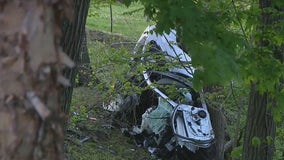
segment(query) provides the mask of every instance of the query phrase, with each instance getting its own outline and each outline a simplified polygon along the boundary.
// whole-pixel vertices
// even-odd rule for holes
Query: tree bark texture
[[[220,107],[214,105],[209,103],[207,103],[208,112],[209,112],[212,125],[215,136],[215,142],[207,151],[208,156],[209,154],[210,160],[224,160],[225,153],[225,133],[226,123],[226,119],[223,112]],[[205,95],[206,94],[211,94],[215,92],[219,92],[223,89],[221,87],[217,86],[208,86],[204,88]]]
[[[273,146],[273,142],[275,135],[276,128],[271,111],[272,110],[268,109],[269,98],[268,94],[264,93],[265,94],[261,94],[257,91],[255,83],[251,85],[251,90],[249,104],[247,119],[243,149],[243,160],[272,160],[274,147]],[[253,145],[252,139],[257,137],[260,141],[260,144]],[[271,137],[271,143],[267,142]]]
[[[64,52],[66,52],[71,59],[77,64],[80,63],[79,58],[80,60],[81,44],[82,37],[85,29],[86,20],[88,12],[90,0],[73,0],[74,2],[74,6],[73,10],[76,12],[74,14],[75,16],[73,21],[66,21],[64,22],[62,27],[63,35],[61,42],[63,47]],[[65,113],[68,113],[70,107],[73,90],[73,87],[75,83],[75,77],[77,72],[77,68],[76,67],[71,69],[66,69],[64,72],[64,76],[68,78],[71,84],[71,86],[62,89],[60,94],[62,95],[61,98],[61,104],[63,109]]]
[[[90,59],[88,50],[87,41],[87,35],[86,28],[84,28],[81,39],[82,44],[81,47],[81,53],[80,60],[81,64],[85,64],[89,65],[90,63]]]
[[[61,111],[59,97],[59,88],[62,84],[66,85],[66,80],[61,73],[64,65],[72,66],[72,61],[62,52],[59,44],[60,36],[60,27],[59,23],[64,15],[70,16],[71,6],[70,1],[66,0],[44,0],[46,1],[34,0],[25,1],[23,0],[2,0],[0,3],[0,160],[60,160],[64,159],[63,141],[64,141],[63,122],[64,115]]]
[[[258,86],[257,82],[252,82],[251,84],[248,110],[246,126],[244,141],[243,148],[243,160],[270,160],[273,158],[274,146],[273,142],[275,138],[276,127],[271,110],[271,106],[275,105],[274,101],[268,92],[261,93],[257,90],[257,86]],[[278,19],[274,19],[271,13],[264,12],[265,9],[272,7],[272,0],[259,0],[259,5],[262,12],[260,16],[260,25],[257,29],[262,33],[266,27],[271,27]],[[265,47],[269,47],[269,42],[263,33],[258,43],[259,48]],[[253,139],[256,141],[260,140],[259,144],[253,144]]]
[[[223,113],[221,110],[221,109],[213,107],[214,106],[208,106],[208,111],[209,111],[213,129],[215,134],[215,143],[211,146],[210,153],[209,152],[211,160],[224,160],[224,154],[225,136],[225,121],[226,121]]]
[[[89,84],[92,80],[92,69],[90,65],[90,59],[88,51],[87,42],[87,36],[86,29],[84,29],[81,38],[81,49],[78,66],[78,82],[76,82],[76,87],[79,86],[88,86]]]

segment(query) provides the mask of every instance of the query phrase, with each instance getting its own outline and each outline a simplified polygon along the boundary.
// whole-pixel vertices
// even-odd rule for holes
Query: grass
[[[126,50],[122,48],[123,49],[118,49],[112,48],[108,45],[110,44],[105,44],[98,42],[94,42],[90,41],[88,42],[89,46],[89,50],[92,69],[93,67],[95,76],[99,78],[106,85],[113,85],[117,80],[118,79],[122,79],[123,77],[130,68],[129,68],[128,64],[130,57],[130,53]]]
[[[116,3],[112,5],[113,15],[113,33],[125,36],[131,40],[138,40],[138,39],[147,26],[151,24],[153,22],[147,22],[145,17],[143,15],[142,7],[139,3],[135,3],[133,4],[129,7],[128,8],[122,4],[118,3]],[[110,11],[109,4],[96,4],[98,5],[91,4],[91,6],[89,10],[89,15],[87,19],[87,23],[86,25],[88,30],[98,30],[110,33]],[[136,11],[138,12],[133,12]]]
[[[70,119],[69,121],[67,137],[65,142],[66,148],[66,157],[70,160],[130,160],[137,159],[137,160],[152,159],[146,148],[138,148],[131,139],[122,134],[119,127],[113,126],[110,112],[103,109],[105,92],[104,87],[108,88],[112,85],[130,69],[128,65],[130,54],[126,49],[115,48],[111,48],[110,45],[105,43],[92,41],[94,35],[88,34],[88,44],[89,54],[94,75],[99,79],[103,87],[99,88],[98,86],[91,85],[88,87],[80,87],[74,88],[71,106]],[[113,4],[113,33],[110,33],[109,12],[109,5],[103,4],[94,6],[93,3],[90,9],[86,27],[90,31],[100,31],[108,34],[103,35],[112,37],[119,35],[130,41],[136,42],[148,24],[145,19],[141,10],[132,14],[123,14],[138,9],[142,7],[137,3],[128,8],[120,4]],[[88,138],[88,140],[83,142],[84,138]],[[108,99],[112,99],[113,97],[108,96]],[[110,128],[106,128],[105,126],[110,126]],[[116,41],[115,37],[112,41]]]
[[[110,117],[110,113],[102,108],[103,103],[102,102],[100,91],[87,87],[79,87],[74,89],[71,108],[70,122],[68,128],[68,132],[65,144],[67,145],[67,156],[69,160],[131,160],[135,159],[139,160],[150,159],[150,155],[147,150],[143,148],[137,147],[134,143],[130,138],[123,135],[118,127],[112,126],[112,120]],[[80,142],[85,138],[89,138],[86,142]]]
[[[146,149],[135,146],[131,139],[122,135],[119,128],[115,127],[110,129],[101,127],[106,124],[111,124],[110,114],[106,111],[102,109],[104,91],[95,89],[94,87],[80,87],[74,89],[74,91],[71,108],[70,123],[68,130],[73,132],[68,134],[66,141],[67,155],[68,159],[73,160],[115,160],[152,159]],[[106,33],[111,36],[116,35],[122,36],[132,42],[136,42],[144,30],[149,25],[154,23],[150,22],[147,22],[142,10],[139,10],[142,6],[138,3],[133,4],[128,8],[121,4],[116,3],[112,5],[113,11],[113,33],[110,32],[110,15],[109,4],[92,4],[90,8],[86,26],[88,31],[100,31]],[[104,86],[109,87],[115,83],[116,79],[118,79],[129,69],[127,63],[129,56],[127,51],[118,49],[114,49],[109,46],[109,44],[91,41],[89,36],[88,41],[89,52],[91,60],[91,65],[95,72],[95,76],[100,79]],[[226,104],[226,110],[228,112],[228,120],[231,120],[231,125],[228,121],[228,129],[231,133],[235,131],[236,108],[234,104]],[[282,126],[277,132],[276,150],[275,159],[283,159],[283,139],[284,131]],[[81,143],[80,140],[87,137],[91,137],[88,141]],[[240,154],[240,148],[236,148],[235,151]],[[223,102],[227,100],[227,98],[220,100],[223,106]],[[97,119],[94,121],[89,120],[90,117]],[[131,15],[126,13],[134,12]],[[218,93],[216,97],[221,97]],[[240,119],[243,121],[244,117]],[[107,97],[111,99],[113,97]]]

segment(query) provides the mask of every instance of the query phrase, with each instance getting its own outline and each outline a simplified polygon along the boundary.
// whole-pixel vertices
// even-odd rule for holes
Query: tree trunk
[[[79,57],[81,50],[81,42],[83,34],[85,28],[86,20],[88,12],[90,0],[73,0],[75,4],[74,6],[75,16],[73,22],[67,21],[66,20],[62,27],[63,33],[62,44],[64,52],[66,52],[71,59],[77,64],[81,61],[79,61]],[[73,89],[73,87],[75,83],[75,77],[77,72],[77,68],[76,67],[71,69],[66,69],[64,72],[64,76],[68,78],[71,84],[71,86],[63,89],[61,91],[61,101],[62,107],[65,113],[68,113],[70,107]]]
[[[78,70],[78,82],[76,82],[76,87],[81,86],[88,86],[91,81],[92,81],[93,77],[92,73],[92,69],[90,65],[90,59],[88,51],[87,42],[87,38],[86,29],[84,29],[81,38],[81,50],[79,59]]]
[[[252,82],[251,84],[249,102],[245,134],[243,148],[243,160],[255,160],[253,159],[262,160],[270,160],[273,158],[274,144],[273,142],[275,137],[276,127],[271,110],[271,106],[275,105],[274,101],[268,92],[261,93],[257,90],[257,86],[258,86],[257,82]],[[279,21],[274,19],[272,14],[264,11],[266,9],[272,7],[272,0],[259,0],[259,5],[262,12],[260,16],[260,24],[261,24],[258,28],[259,32],[264,32],[265,28],[273,26],[273,22]],[[267,47],[271,46],[264,33],[262,33],[263,37],[261,37],[259,42],[257,42],[259,48]]]
[[[221,110],[221,109],[213,107],[214,106],[208,106],[208,111],[209,111],[213,129],[215,134],[215,142],[211,147],[211,149],[209,153],[211,160],[224,160],[224,154],[225,136],[225,118],[223,113]]]
[[[66,84],[62,74],[61,73],[63,64],[72,66],[72,62],[68,58],[60,49],[58,42],[60,38],[60,26],[59,24],[64,13],[70,13],[70,3],[68,0],[54,1],[45,1],[31,0],[27,1],[9,0],[2,0],[0,3],[0,98],[0,159],[7,160],[37,160],[41,159],[60,160],[64,159],[63,143],[64,139],[62,122],[64,117],[61,111],[59,96],[59,89],[60,83]]]
[[[225,138],[225,134],[226,120],[224,114],[222,110],[216,106],[212,105],[214,104],[207,103],[208,112],[209,112],[212,125],[215,136],[215,143],[208,149],[206,151],[210,158],[210,160],[224,160]],[[220,92],[221,89],[222,91],[221,87],[217,86],[208,86],[204,88],[205,95],[206,94],[211,94],[215,92]]]
[[[249,104],[247,119],[245,135],[244,139],[243,152],[243,160],[272,160],[274,147],[273,146],[273,142],[275,135],[276,128],[274,123],[272,114],[270,109],[268,109],[269,98],[268,94],[264,93],[265,94],[261,94],[257,91],[255,83],[251,85],[251,90]],[[271,143],[268,142],[270,138],[271,139]],[[253,143],[253,139],[255,139],[254,141]]]

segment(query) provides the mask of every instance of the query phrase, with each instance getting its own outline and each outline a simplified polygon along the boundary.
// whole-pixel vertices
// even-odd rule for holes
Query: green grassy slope
[[[67,135],[65,143],[66,147],[66,157],[70,160],[147,160],[152,158],[146,149],[137,147],[130,138],[123,136],[119,127],[113,126],[110,113],[102,109],[103,104],[104,105],[108,103],[103,100],[104,91],[100,90],[92,85],[89,87],[80,87],[74,88]],[[102,82],[104,86],[109,87],[115,80],[117,76],[123,76],[123,72],[129,68],[124,61],[128,61],[126,58],[128,53],[124,50],[111,48],[109,43],[104,43],[95,41],[97,34],[89,34],[94,31],[100,31],[106,33],[102,39],[106,39],[115,35],[119,35],[132,42],[136,42],[148,24],[141,10],[132,14],[123,14],[126,12],[132,11],[140,8],[143,6],[136,4],[128,8],[120,4],[116,4],[112,6],[113,8],[113,16],[114,22],[113,27],[113,33],[110,33],[109,10],[109,5],[91,6],[87,20],[88,40],[88,45],[92,68],[95,75]],[[114,43],[117,39],[113,39]]]
[[[142,7],[140,4],[136,3],[133,4],[128,8],[122,4],[116,3],[112,5],[113,15],[113,33],[119,34],[127,37],[131,40],[137,40],[145,28],[153,22],[146,22],[146,18],[143,16],[143,12]],[[98,30],[106,32],[110,32],[110,11],[109,4],[102,4],[98,5],[95,5],[97,6],[92,5],[89,10],[89,15],[87,21],[87,29],[92,30]]]

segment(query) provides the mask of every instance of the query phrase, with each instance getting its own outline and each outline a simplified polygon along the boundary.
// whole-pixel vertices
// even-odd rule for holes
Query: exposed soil
[[[89,40],[94,41],[99,41],[99,42],[107,44],[114,48],[125,48],[129,50],[130,51],[132,51],[136,43],[136,42],[131,41],[128,39],[120,35],[116,34],[112,34],[100,31],[94,31],[88,30],[87,33],[89,37]]]

